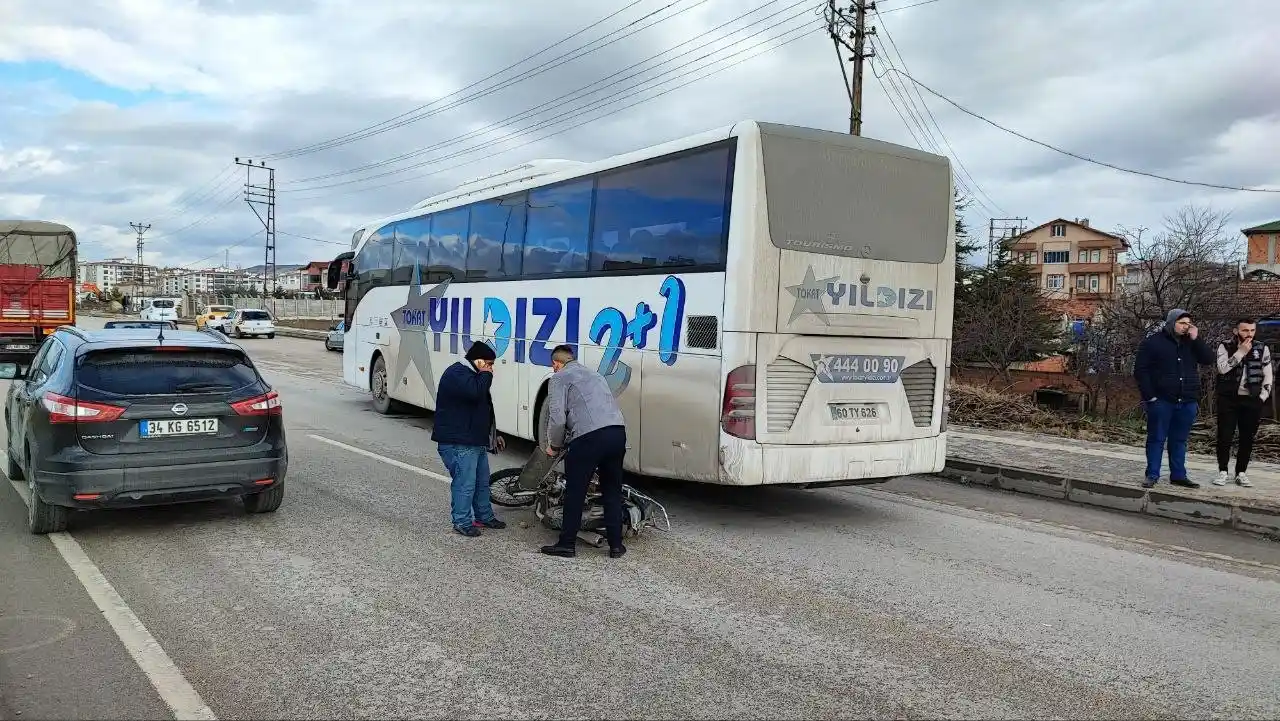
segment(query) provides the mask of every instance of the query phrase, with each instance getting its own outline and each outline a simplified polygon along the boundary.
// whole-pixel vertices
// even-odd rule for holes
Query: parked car
[[[263,335],[270,339],[275,337],[276,328],[273,319],[268,311],[260,309],[236,309],[222,319],[206,321],[206,325],[217,329],[228,335],[238,338]]]
[[[238,496],[249,513],[274,512],[282,503],[289,458],[280,400],[240,345],[212,332],[124,329],[89,331],[63,325],[47,338],[28,371],[15,363],[0,363],[0,379],[12,380],[5,402],[7,474],[11,480],[26,480],[31,491],[28,518],[29,531],[40,534],[65,530],[71,511],[160,505]]]
[[[325,338],[325,350],[332,351],[336,350],[340,351],[344,349],[345,321],[340,321],[336,324],[331,326]]]
[[[197,329],[203,328],[206,323],[213,320],[220,320],[235,310],[233,306],[219,305],[209,305],[204,307],[201,311],[195,318],[195,325]]]

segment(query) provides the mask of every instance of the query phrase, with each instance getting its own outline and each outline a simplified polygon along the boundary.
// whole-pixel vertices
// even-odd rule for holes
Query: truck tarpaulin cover
[[[72,278],[75,272],[74,257],[76,238],[74,231],[65,225],[42,221],[20,220],[0,220],[0,265],[29,265],[42,267],[41,278]]]

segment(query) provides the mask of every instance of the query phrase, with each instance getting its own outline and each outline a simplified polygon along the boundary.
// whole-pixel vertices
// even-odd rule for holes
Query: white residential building
[[[104,292],[121,285],[134,286],[140,285],[147,286],[157,281],[158,270],[155,266],[145,265],[140,266],[132,260],[123,258],[116,258],[106,260],[81,262],[78,267],[78,281],[83,284],[93,284]]]

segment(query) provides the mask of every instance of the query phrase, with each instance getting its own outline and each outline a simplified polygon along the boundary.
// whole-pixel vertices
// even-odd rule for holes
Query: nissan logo
[[[181,416],[186,414],[188,410],[188,406],[184,403],[178,403],[171,407],[172,412],[176,415]]]

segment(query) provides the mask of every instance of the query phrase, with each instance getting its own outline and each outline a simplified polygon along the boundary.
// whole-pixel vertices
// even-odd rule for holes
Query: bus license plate
[[[140,421],[140,434],[142,438],[216,434],[219,428],[218,419],[214,418],[196,419],[150,420]]]
[[[829,404],[832,420],[841,423],[877,422],[882,419],[879,404],[841,403],[839,404]]]

